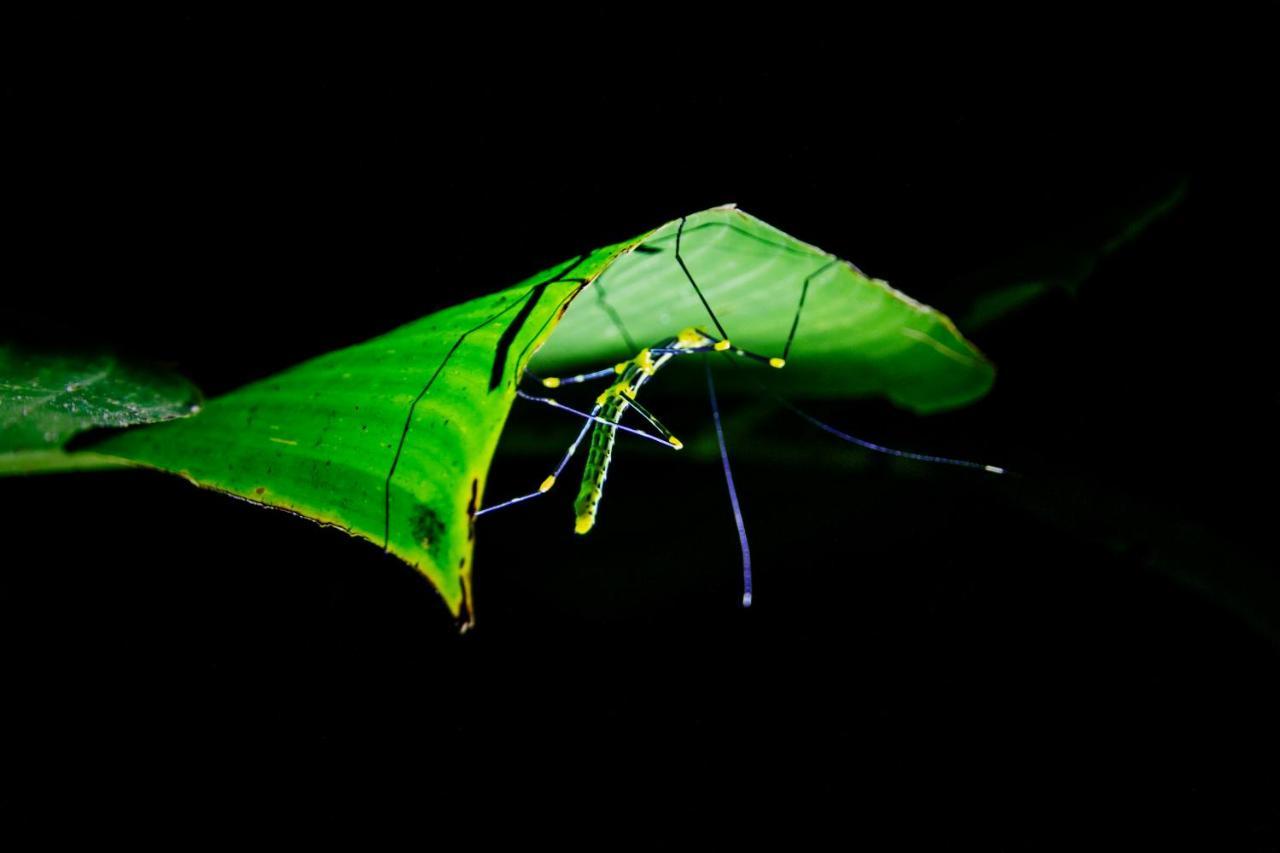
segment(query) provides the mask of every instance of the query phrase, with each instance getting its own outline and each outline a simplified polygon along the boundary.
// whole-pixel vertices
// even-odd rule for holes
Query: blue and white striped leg
[[[630,433],[669,447],[674,446],[679,447],[678,443],[670,442],[669,438],[662,438],[638,429],[610,421],[605,418],[583,412],[563,404],[553,398],[536,396],[517,390],[517,394],[520,398],[531,401],[543,403],[549,406],[591,421],[615,427],[619,430]],[[637,406],[637,412],[641,411]],[[635,406],[633,400],[631,405]]]
[[[566,466],[593,425],[601,406],[597,405],[593,409],[590,415],[552,474],[541,483],[536,491],[520,496],[492,506],[485,507],[475,512],[474,516],[478,517],[494,511],[508,507],[542,495],[550,490]]]

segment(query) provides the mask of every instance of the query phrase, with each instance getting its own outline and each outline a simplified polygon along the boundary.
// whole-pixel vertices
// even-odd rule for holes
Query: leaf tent
[[[735,344],[772,356],[787,351],[787,390],[791,394],[832,397],[880,394],[913,411],[928,412],[964,405],[987,392],[994,369],[945,316],[835,258],[732,207],[698,212],[626,241],[565,261],[514,286],[432,314],[367,342],[326,354],[207,402],[196,416],[122,430],[90,442],[83,451],[57,454],[58,468],[137,464],[179,474],[195,484],[300,515],[371,541],[422,571],[465,625],[471,621],[470,581],[476,510],[483,505],[486,475],[525,368],[559,374],[609,365],[690,325],[714,329],[707,304]],[[0,473],[53,468],[33,455],[0,466]]]

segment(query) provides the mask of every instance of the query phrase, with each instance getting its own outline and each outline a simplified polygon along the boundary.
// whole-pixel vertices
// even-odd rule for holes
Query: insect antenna
[[[681,441],[671,433],[669,429],[646,408],[639,403],[633,394],[623,390],[622,395],[627,401],[631,409],[661,433],[669,444],[677,449],[681,449],[683,445]]]
[[[814,417],[778,395],[772,394],[780,403],[798,416],[815,426],[845,441],[874,452],[901,458],[930,463],[947,465],[988,472],[994,474],[1007,474],[1006,470],[1000,467],[977,462],[895,449],[880,445],[846,433]]]
[[[673,441],[673,437],[668,432],[665,438],[595,415],[587,413],[566,405],[552,398],[532,395],[517,388],[517,396],[528,401],[538,402],[590,421],[612,427],[622,431],[636,435],[662,445],[679,449],[682,445],[677,441]],[[632,400],[632,407],[636,405]]]
[[[1005,468],[972,461],[895,449],[854,436],[828,424],[811,415],[758,381],[753,380],[761,391],[798,416],[815,426],[840,439],[871,451],[895,457],[936,464],[948,465],[1002,475],[1008,473]],[[731,360],[730,364],[738,365]]]
[[[740,542],[743,566],[743,584],[742,607],[750,607],[752,603],[752,578],[750,550],[742,514],[732,474],[723,433],[710,362],[704,357],[703,361],[706,374],[708,392],[723,469]]]

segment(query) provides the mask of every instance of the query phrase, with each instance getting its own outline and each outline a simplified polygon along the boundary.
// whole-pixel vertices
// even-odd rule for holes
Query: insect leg
[[[681,255],[681,240],[686,222],[686,217],[682,217],[677,231],[675,247],[675,258],[685,276],[693,288],[723,339],[728,339],[729,336],[715,314],[691,273]]]
[[[647,432],[624,425],[615,423],[597,415],[592,415],[567,406],[552,398],[536,396],[517,389],[517,394],[520,398],[531,401],[544,403],[549,406],[592,421],[610,426],[614,426],[618,429],[628,432],[666,446],[678,446],[668,438],[660,438]]]
[[[654,347],[649,350],[651,354],[658,355],[668,354],[671,355],[686,355],[709,352],[715,349],[713,345],[708,345],[701,347],[686,348],[666,347]]]
[[[750,359],[779,369],[785,366],[785,359],[777,357],[768,357],[734,346],[729,350],[732,354]]]
[[[592,410],[588,420],[584,421],[583,426],[562,458],[553,473],[541,483],[536,491],[508,500],[502,503],[480,509],[473,514],[477,517],[540,496],[550,490],[572,457],[576,452],[583,439],[592,427],[602,407],[597,404]]]
[[[786,365],[783,358],[769,357],[735,346],[725,340],[717,340],[705,332],[697,330],[714,342],[710,345],[690,348],[677,348],[673,347],[659,348],[653,348],[649,351],[654,354],[686,355],[700,353],[715,352],[725,352],[750,359],[778,369]]]
[[[634,395],[623,389],[621,395],[633,410],[664,436],[665,442],[679,450],[683,446],[682,442],[678,439],[650,412],[636,400]],[[616,424],[619,429],[629,429],[620,424]]]
[[[622,338],[629,352],[637,352],[639,347],[629,333],[617,312],[608,301],[601,280],[597,279],[593,288],[598,302]]]
[[[619,372],[616,366],[565,378],[551,377],[545,377],[540,380],[546,388],[555,388],[564,385],[581,383],[604,377],[613,377]]]
[[[752,578],[750,550],[743,519],[727,453],[715,391],[710,362],[704,359],[704,366],[706,374],[710,404],[726,482],[740,542],[743,566],[743,588],[742,603],[743,607],[750,607],[752,603]]]
[[[803,310],[808,289],[811,281],[839,263],[839,259],[832,259],[805,278],[802,287],[799,301],[781,359],[784,360],[789,357],[789,353],[797,331],[801,313]]]
[[[839,258],[832,258],[806,277],[803,282],[799,301],[781,357],[767,357],[739,348],[733,348],[736,354],[779,368],[784,366],[794,340],[810,283],[816,278],[840,262]],[[694,289],[696,293],[721,336],[721,340],[717,341],[715,349],[722,350],[730,348],[729,337],[691,273],[680,252],[685,221],[682,217],[676,236],[675,247],[675,258],[685,276]],[[706,336],[714,340],[714,336]]]

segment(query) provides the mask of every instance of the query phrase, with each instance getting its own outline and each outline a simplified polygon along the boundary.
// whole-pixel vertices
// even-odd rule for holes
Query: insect
[[[724,435],[711,365],[722,360],[737,367],[725,379],[743,384],[781,376],[787,400],[764,388],[789,410],[839,439],[882,453],[1000,472],[992,467],[897,451],[846,434],[798,409],[790,398],[881,394],[920,413],[964,405],[985,393],[995,375],[991,365],[945,316],[832,256],[734,208],[714,208],[674,220],[637,238],[590,250],[511,287],[443,309],[360,344],[326,354],[207,402],[198,416],[100,437],[89,452],[52,453],[59,470],[84,464],[140,465],[180,474],[193,483],[329,524],[374,542],[427,576],[464,627],[472,624],[470,583],[477,518],[550,492],[581,444],[589,447],[576,502],[574,528],[583,534],[599,523],[600,504],[618,434],[627,432],[677,452],[681,443],[638,399],[661,370],[664,384],[680,381],[665,365],[702,360],[724,475],[742,550],[744,603],[751,603],[751,556]],[[513,401],[523,399],[563,410],[584,421],[560,463],[536,490],[503,503],[485,502],[488,467]],[[545,389],[595,381],[605,386],[595,403],[575,408],[556,402]],[[37,466],[48,464],[48,447],[36,445]],[[546,376],[537,393],[526,384]]]
[[[542,387],[550,389],[608,379],[609,383],[587,412],[567,405],[554,398],[517,389],[518,398],[556,408],[583,420],[582,426],[552,472],[533,491],[475,511],[476,518],[550,493],[584,441],[590,439],[581,481],[574,503],[576,533],[585,535],[594,527],[619,430],[679,451],[684,444],[637,399],[641,389],[674,359],[702,356],[709,400],[725,480],[739,538],[743,573],[742,605],[749,608],[753,599],[751,557],[746,528],[731,469],[709,358],[722,354],[736,364],[755,363],[779,370],[785,367],[799,327],[811,281],[839,261],[831,260],[805,279],[781,354],[772,357],[735,345],[680,252],[687,219],[681,219],[675,235],[673,258],[716,331],[692,325],[635,352],[634,356],[607,367],[562,378],[551,376],[541,378]],[[835,437],[871,451],[919,461],[963,467],[995,474],[1006,473],[1000,467],[962,460],[894,449],[858,438],[813,417],[759,383],[759,387],[793,413]],[[652,431],[622,423],[622,418],[632,410]],[[623,338],[630,343],[630,337],[614,312],[608,312]]]

